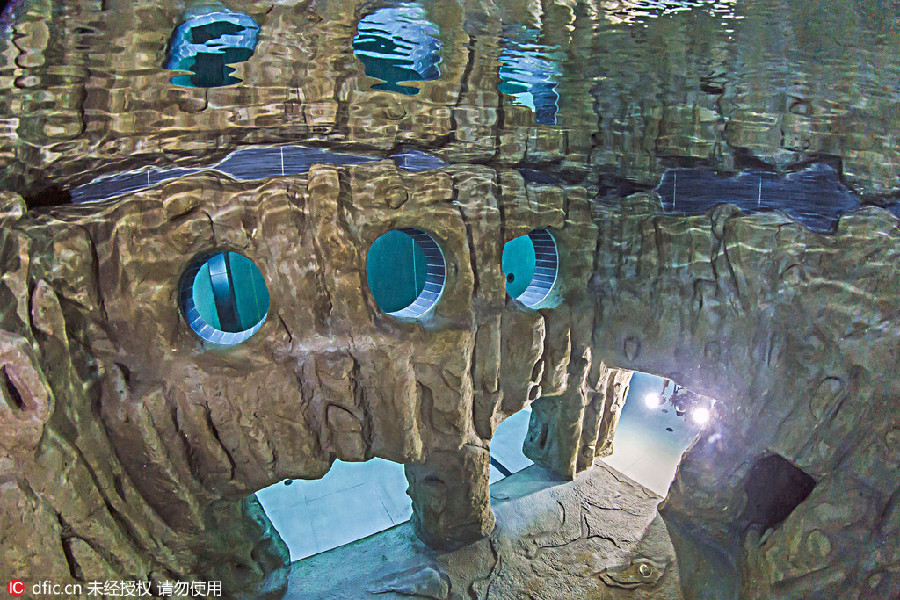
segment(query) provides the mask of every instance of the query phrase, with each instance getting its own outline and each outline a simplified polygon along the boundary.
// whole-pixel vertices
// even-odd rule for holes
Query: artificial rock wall
[[[418,533],[431,546],[454,547],[484,536],[492,527],[487,485],[490,436],[501,419],[533,402],[526,452],[539,463],[568,478],[608,450],[629,377],[628,369],[656,373],[717,400],[712,424],[686,454],[663,510],[679,552],[685,591],[712,598],[724,591],[746,597],[804,597],[813,592],[881,599],[898,588],[896,422],[897,385],[888,375],[898,364],[897,218],[875,207],[843,218],[835,236],[813,234],[777,214],[746,216],[727,206],[693,217],[661,215],[655,197],[636,195],[616,205],[591,204],[574,187],[526,186],[518,174],[476,167],[404,175],[389,161],[349,167],[316,166],[307,177],[279,178],[255,185],[199,174],[96,207],[24,213],[18,197],[5,195],[3,332],[6,421],[3,502],[4,559],[21,573],[76,579],[111,574],[146,580],[195,572],[247,590],[287,557],[247,494],[282,479],[321,478],[333,459],[362,460],[377,456],[406,464]],[[184,325],[176,304],[178,277],[195,254],[216,248],[240,251],[260,265],[273,300],[265,326],[245,344],[225,351],[208,348]],[[447,288],[434,313],[421,323],[401,322],[379,313],[365,287],[365,249],[386,228],[425,226],[441,244],[448,264]],[[506,297],[499,259],[503,242],[537,227],[550,227],[560,247],[560,304],[530,312]],[[751,509],[782,489],[748,489],[749,474],[760,458],[777,454],[816,481],[812,492],[767,532]],[[44,540],[23,554],[13,539]]]
[[[900,272],[897,268],[900,234],[897,218],[875,207],[842,218],[834,236],[815,235],[778,214],[746,216],[726,205],[694,217],[662,216],[655,197],[636,195],[617,206],[599,207],[595,218],[599,228],[596,269],[589,286],[596,305],[593,339],[594,358],[617,367],[657,373],[717,400],[712,423],[685,454],[662,510],[677,546],[683,587],[697,598],[739,597],[744,598],[888,598],[900,592],[900,532],[897,410],[900,387],[891,375],[900,365]],[[778,512],[769,499],[791,496],[790,477],[750,477],[760,459],[777,455],[813,478],[816,487],[780,524],[760,527],[759,507]]]
[[[50,576],[61,581],[116,574],[140,581],[196,574],[223,580],[234,589],[246,589],[286,559],[286,550],[248,495],[279,480],[321,478],[335,458],[359,462],[376,456],[406,464],[417,532],[432,547],[451,548],[481,538],[494,526],[488,496],[490,437],[499,422],[546,393],[545,404],[565,407],[561,415],[550,412],[534,425],[540,433],[530,452],[536,460],[571,478],[609,445],[629,377],[593,361],[589,347],[590,311],[577,309],[585,302],[596,229],[585,194],[552,186],[526,186],[518,173],[474,167],[405,175],[388,161],[347,168],[317,166],[307,175],[246,184],[211,175],[191,176],[102,205],[23,213],[21,199],[7,194],[3,230],[4,290],[9,301],[3,314],[7,417],[28,425],[7,442],[3,551],[24,577]],[[265,326],[247,342],[226,350],[209,348],[187,328],[176,304],[180,273],[197,254],[217,249],[238,251],[257,262],[273,299]],[[378,311],[365,284],[365,250],[385,230],[410,226],[426,228],[440,244],[447,260],[447,284],[440,303],[423,322],[401,322]],[[500,259],[504,242],[538,227],[552,228],[562,254],[558,308],[531,312],[507,297]],[[35,530],[47,544],[23,556],[11,541],[28,538]]]

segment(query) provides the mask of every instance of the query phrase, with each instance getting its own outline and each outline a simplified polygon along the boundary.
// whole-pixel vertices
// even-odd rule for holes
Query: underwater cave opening
[[[408,485],[403,466],[387,459],[374,458],[364,462],[347,462],[336,460],[327,474],[319,480],[295,480],[287,479],[258,491],[255,495],[273,526],[288,548],[292,562],[348,544],[408,521],[412,512],[410,497],[406,493]]]
[[[506,281],[506,290],[509,295],[529,308],[541,308],[545,306],[556,283],[558,273],[559,257],[555,239],[547,229],[540,228],[506,242],[502,255],[502,268]]]
[[[692,445],[711,418],[714,401],[691,392],[661,377],[637,371],[632,377],[626,401],[620,412],[610,453],[602,459],[608,465],[661,496],[666,496],[684,452]]]
[[[497,427],[490,441],[490,485],[495,483],[534,464],[532,460],[526,457],[523,451],[523,446],[528,430],[529,422],[531,418],[531,407],[527,406],[502,421]]]
[[[394,317],[413,319],[421,318],[437,304],[443,292],[446,278],[446,265],[442,251],[436,241],[427,232],[412,228],[389,230],[373,241],[366,255],[366,281],[379,309]]]

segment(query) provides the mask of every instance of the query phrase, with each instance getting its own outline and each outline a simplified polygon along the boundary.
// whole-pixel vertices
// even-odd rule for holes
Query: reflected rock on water
[[[353,51],[365,67],[365,74],[385,82],[374,85],[372,89],[392,91],[406,95],[415,95],[420,91],[415,87],[399,85],[404,82],[429,81],[437,80],[440,76],[439,65],[442,42],[435,37],[438,33],[438,26],[427,20],[425,8],[417,5],[406,5],[379,9],[360,20],[357,33],[353,41]]]
[[[234,70],[228,65],[248,60],[254,52],[257,42],[259,27],[253,19],[244,13],[232,11],[220,6],[190,11],[185,22],[176,29],[169,44],[167,69],[179,71],[189,71],[193,74],[173,77],[170,81],[177,86],[203,88],[220,87],[242,82],[239,78],[232,76]]]
[[[529,107],[535,114],[535,122],[555,126],[559,96],[556,90],[561,73],[558,60],[552,53],[552,48],[536,43],[540,35],[539,30],[522,28],[504,40],[504,49],[499,59],[501,65],[499,72],[500,78],[499,91],[512,97],[511,103]]]

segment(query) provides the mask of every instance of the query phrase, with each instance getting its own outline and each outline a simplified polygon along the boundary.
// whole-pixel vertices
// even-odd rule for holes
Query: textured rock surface
[[[663,513],[675,523],[684,521],[742,564],[736,580],[746,594],[801,596],[812,588],[876,598],[896,588],[898,475],[889,456],[895,449],[897,384],[886,376],[898,358],[898,224],[886,211],[871,208],[843,219],[835,236],[816,236],[776,215],[745,217],[725,206],[697,217],[660,216],[658,199],[637,195],[617,206],[590,206],[577,189],[524,185],[519,174],[478,167],[402,175],[390,161],[350,167],[315,167],[306,178],[274,179],[257,186],[195,175],[92,210],[77,208],[21,214],[11,202],[3,233],[6,409],[22,426],[5,432],[7,486],[4,496],[7,541],[42,530],[41,540],[62,540],[24,555],[8,541],[2,547],[21,574],[44,572],[62,578],[108,572],[144,579],[189,572],[213,575],[238,586],[285,560],[285,552],[243,497],[279,479],[320,478],[334,458],[359,461],[376,455],[407,464],[418,532],[429,543],[451,547],[477,539],[492,529],[487,482],[489,436],[497,422],[537,397],[528,446],[532,457],[566,477],[607,446],[629,377],[604,364],[661,374],[717,400],[714,425],[686,455]],[[243,345],[226,351],[205,347],[182,322],[175,301],[179,273],[196,253],[215,248],[239,249],[260,265],[272,296],[270,316],[260,332]],[[398,322],[377,312],[364,286],[364,250],[384,229],[427,222],[449,261],[447,288],[435,312],[422,324]],[[503,241],[537,227],[552,227],[561,249],[560,305],[531,313],[505,298],[499,256]],[[778,452],[818,482],[809,497],[769,535],[747,526],[744,480],[757,458]],[[409,199],[396,209],[383,200],[397,193]]]
[[[598,305],[593,337],[595,357],[609,364],[666,376],[716,400],[714,423],[685,455],[663,510],[664,517],[701,543],[712,542],[738,561],[737,584],[741,598],[806,597],[815,592],[823,597],[886,598],[900,591],[897,500],[900,481],[896,458],[896,414],[900,393],[897,381],[889,375],[900,365],[900,230],[897,219],[881,209],[868,209],[843,218],[835,236],[816,236],[776,215],[746,218],[725,205],[705,216],[676,220],[659,217],[655,198],[635,196],[617,208],[599,209],[598,267],[592,285]],[[759,458],[777,453],[816,480],[811,495],[768,535],[751,526],[745,506],[779,493],[779,489],[745,489],[744,482]],[[682,573],[698,573],[696,584],[715,584],[719,575],[706,571],[707,560],[689,561],[690,552],[679,552]]]
[[[5,293],[12,299],[3,315],[10,379],[23,399],[20,419],[31,424],[17,431],[30,445],[6,443],[22,455],[8,463],[8,471],[23,491],[59,489],[60,472],[86,505],[82,510],[58,497],[35,493],[30,497],[54,536],[66,540],[70,530],[113,563],[108,569],[142,579],[182,573],[204,573],[238,586],[286,559],[283,546],[272,540],[256,506],[243,503],[248,494],[280,480],[322,477],[334,459],[363,460],[376,456],[407,464],[418,534],[433,546],[453,547],[479,539],[494,527],[488,496],[489,438],[498,423],[548,390],[572,406],[559,431],[577,431],[574,441],[546,437],[557,450],[542,462],[571,478],[579,459],[608,443],[610,428],[599,437],[606,401],[619,408],[629,377],[593,363],[581,337],[590,327],[572,320],[591,313],[569,309],[584,302],[593,246],[583,244],[596,232],[583,190],[524,185],[519,174],[475,167],[407,175],[386,161],[351,167],[314,166],[307,177],[277,178],[256,186],[207,175],[190,176],[98,207],[76,207],[21,214],[13,207],[4,228]],[[236,249],[254,260],[264,274],[272,300],[266,325],[245,344],[225,350],[205,346],[184,324],[176,303],[178,277],[196,254],[215,249]],[[369,244],[390,227],[425,226],[440,243],[447,260],[447,284],[441,302],[423,323],[400,322],[379,312],[366,288],[364,260]],[[551,227],[568,262],[560,268],[559,310],[527,311],[506,296],[499,258],[504,241],[539,227]],[[39,556],[51,562],[53,576],[78,578],[83,566],[73,553]],[[19,556],[20,573],[33,573],[34,562]],[[62,457],[46,463],[50,445]],[[3,514],[18,520],[12,507]]]
[[[497,600],[564,598],[676,600],[682,598],[675,556],[665,525],[655,509],[661,499],[598,461],[595,467],[567,483],[560,483],[555,476],[535,465],[494,484],[491,489],[498,525],[489,538],[453,552],[436,552],[420,544],[408,523],[371,537],[292,564],[285,599],[358,600],[365,598],[405,598],[415,586],[419,597],[459,600],[464,599]]]

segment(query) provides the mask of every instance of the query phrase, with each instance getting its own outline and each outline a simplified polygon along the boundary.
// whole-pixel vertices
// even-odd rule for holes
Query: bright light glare
[[[645,396],[644,401],[647,407],[652,409],[657,408],[661,405],[663,400],[659,394],[654,393],[650,393]]]
[[[697,424],[702,426],[706,424],[709,420],[710,416],[710,412],[708,408],[702,407],[696,407],[691,413],[692,420]]]

